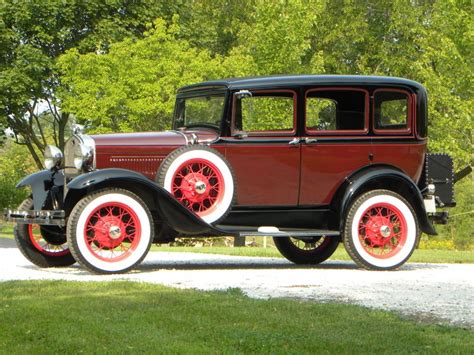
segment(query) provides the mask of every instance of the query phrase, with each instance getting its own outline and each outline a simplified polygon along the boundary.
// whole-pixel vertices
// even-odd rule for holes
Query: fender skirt
[[[80,175],[67,184],[68,191],[75,190],[103,188],[110,186],[119,187],[127,184],[140,188],[140,190],[146,192],[148,197],[152,198],[154,206],[148,206],[150,210],[155,211],[159,214],[161,220],[171,228],[176,231],[182,234],[195,235],[206,235],[221,236],[231,234],[205,222],[198,216],[180,203],[165,189],[143,175],[132,170],[113,168],[108,169],[98,170],[92,172]]]
[[[353,199],[366,184],[376,183],[378,179],[382,179],[386,181],[389,179],[394,182],[399,183],[408,188],[410,192],[410,197],[409,199],[416,214],[421,230],[425,233],[431,235],[438,235],[427,215],[422,195],[416,184],[407,176],[403,172],[387,167],[382,168],[378,167],[377,169],[368,169],[357,173],[347,179],[344,194],[342,198],[341,209],[341,215],[345,216]],[[343,228],[343,220],[340,227]]]

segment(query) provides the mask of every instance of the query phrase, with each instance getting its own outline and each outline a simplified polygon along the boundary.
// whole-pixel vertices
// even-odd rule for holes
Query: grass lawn
[[[0,282],[0,352],[11,353],[135,353],[139,352],[180,353],[292,353],[296,354],[317,353],[471,353],[474,346],[474,331],[465,329],[418,323],[388,312],[370,310],[357,306],[337,304],[323,304],[292,300],[256,300],[243,296],[238,289],[225,292],[202,292],[190,290],[179,290],[155,285],[120,282],[96,283],[84,283],[49,281]]]
[[[1,224],[0,222],[0,238],[13,238],[13,225],[9,223],[10,224]]]
[[[205,253],[244,256],[282,257],[276,248],[272,247],[267,248],[257,247],[239,247],[235,248],[229,247],[180,247],[159,246],[151,248],[156,251],[185,252]],[[474,251],[443,250],[417,249],[411,257],[409,262],[449,263],[474,263]],[[349,256],[341,244],[330,260],[351,260]]]

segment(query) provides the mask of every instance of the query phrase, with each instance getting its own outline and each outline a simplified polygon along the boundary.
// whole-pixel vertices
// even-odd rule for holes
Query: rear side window
[[[318,89],[308,91],[306,95],[306,131],[310,133],[333,134],[342,133],[357,134],[367,132],[367,116],[368,96],[366,91],[353,89]]]
[[[380,131],[380,133],[385,133],[388,131],[401,131],[408,132],[410,127],[409,124],[409,116],[410,112],[409,105],[409,97],[406,93],[397,91],[376,91],[374,95],[374,118],[375,132]]]

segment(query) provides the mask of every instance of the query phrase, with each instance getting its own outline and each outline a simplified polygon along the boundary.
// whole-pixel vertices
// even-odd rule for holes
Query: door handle
[[[297,145],[303,140],[300,138],[295,138],[288,143],[290,145]]]
[[[305,138],[305,143],[308,144],[313,144],[318,142],[319,141],[315,138]]]

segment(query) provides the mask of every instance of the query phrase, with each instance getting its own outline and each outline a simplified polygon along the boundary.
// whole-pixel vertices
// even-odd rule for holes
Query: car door
[[[371,140],[368,136],[369,128],[369,94],[366,90],[357,88],[335,87],[337,88],[318,88],[305,91],[305,120],[304,139],[301,146],[301,187],[299,201],[300,206],[313,205],[326,205],[330,203],[335,192],[344,181],[347,176],[361,168],[370,164],[373,156],[372,151]]]
[[[234,94],[232,108],[231,131],[231,137],[226,138],[225,155],[233,168],[236,179],[237,189],[237,205],[244,206],[296,206],[298,202],[300,163],[300,144],[295,144],[297,96],[296,92],[289,90],[255,90],[243,98]]]

